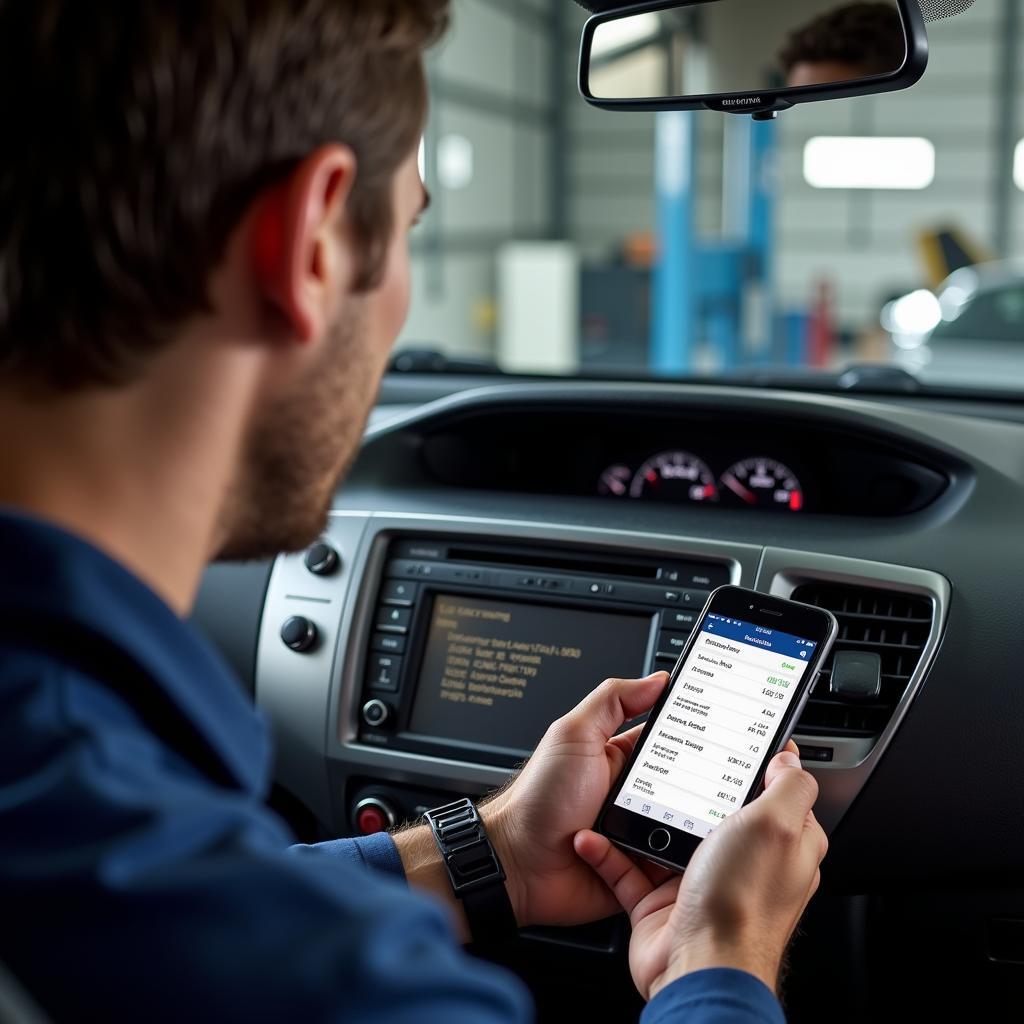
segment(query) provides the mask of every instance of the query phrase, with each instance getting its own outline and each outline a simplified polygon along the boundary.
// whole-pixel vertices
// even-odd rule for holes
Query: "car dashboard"
[[[918,398],[880,399],[697,385],[510,382],[480,386],[430,381],[409,401],[407,384],[388,384],[319,545],[266,566],[211,568],[196,618],[231,657],[273,723],[278,741],[278,784],[312,838],[390,828],[458,795],[480,795],[505,782],[552,721],[607,675],[633,676],[672,665],[711,589],[728,582],[830,608],[841,623],[836,650],[873,651],[881,657],[881,690],[869,699],[835,691],[826,665],[795,732],[806,765],[820,783],[817,813],[832,840],[822,891],[794,957],[792,1019],[812,1019],[825,992],[843,992],[850,1019],[889,986],[955,959],[967,983],[1017,984],[1024,923],[1024,885],[1012,881],[1024,863],[1024,790],[1007,783],[1024,717],[1024,691],[1017,684],[1024,651],[1019,625],[1024,429],[1014,409],[989,419],[973,407],[954,414]],[[623,966],[624,923],[614,919],[586,929],[535,933],[522,940],[592,968],[596,957]],[[915,937],[908,956],[901,929]]]

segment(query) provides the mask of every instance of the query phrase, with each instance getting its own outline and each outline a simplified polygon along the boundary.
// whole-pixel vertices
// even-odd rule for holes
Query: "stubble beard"
[[[239,475],[225,503],[220,536],[225,538],[216,557],[221,560],[240,561],[270,558],[281,552],[295,552],[312,544],[324,531],[335,490],[357,457],[359,446],[379,385],[380,369],[360,344],[365,320],[359,308],[333,327],[321,357],[289,396],[270,407],[252,429]]]

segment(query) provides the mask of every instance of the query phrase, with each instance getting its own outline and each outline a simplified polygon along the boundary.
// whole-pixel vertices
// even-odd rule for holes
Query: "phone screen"
[[[673,681],[672,690],[616,798],[615,805],[703,839],[732,812],[740,808],[771,749],[772,741],[815,655],[818,643],[795,635],[709,612],[700,623],[700,632]]]

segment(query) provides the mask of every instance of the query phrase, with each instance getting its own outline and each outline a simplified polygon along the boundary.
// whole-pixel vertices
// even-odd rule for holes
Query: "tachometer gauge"
[[[768,458],[755,457],[737,463],[724,473],[720,481],[721,493],[734,503],[739,502],[749,507],[772,508],[800,512],[804,505],[804,492],[801,484],[795,475],[787,466]]]
[[[692,454],[681,451],[673,451],[656,455],[643,464],[632,479],[630,493],[631,497],[680,502],[715,502],[719,498],[714,476],[706,463]]]
[[[630,467],[622,465],[613,465],[604,471],[599,479],[598,488],[598,494],[618,497],[622,497],[628,494],[633,475],[633,471]]]

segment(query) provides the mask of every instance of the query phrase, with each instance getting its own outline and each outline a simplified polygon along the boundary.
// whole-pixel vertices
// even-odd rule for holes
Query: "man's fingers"
[[[631,915],[636,906],[657,887],[640,867],[606,838],[590,830],[583,830],[574,836],[574,847],[578,856],[594,870],[611,891],[625,912]]]
[[[795,746],[795,743],[786,743],[785,748],[773,757],[768,763],[768,767],[765,771],[765,789],[769,791],[779,773],[779,772],[803,767],[800,762],[800,755],[795,751],[790,750],[791,745]]]
[[[784,749],[770,761],[766,770],[765,785],[769,788],[780,770],[789,767],[800,767],[799,751],[795,743],[791,739]]]
[[[658,888],[671,879],[678,877],[677,873],[667,868],[649,861],[641,860],[639,865],[653,885]]]
[[[557,724],[562,730],[578,728],[592,736],[599,736],[607,742],[624,723],[651,709],[667,683],[669,673],[659,672],[640,680],[609,679],[605,681]]]
[[[607,743],[621,754],[623,761],[631,755],[640,736],[645,726],[644,722],[626,731],[613,736]]]
[[[809,820],[818,843],[819,849],[819,863],[823,860],[827,853],[829,848],[829,842],[828,837],[813,813],[810,813]]]
[[[802,831],[818,795],[818,787],[814,778],[800,767],[799,759],[792,752],[784,751],[773,759],[771,766],[771,778],[767,782],[765,793],[752,806],[761,805],[762,810],[795,835]]]

